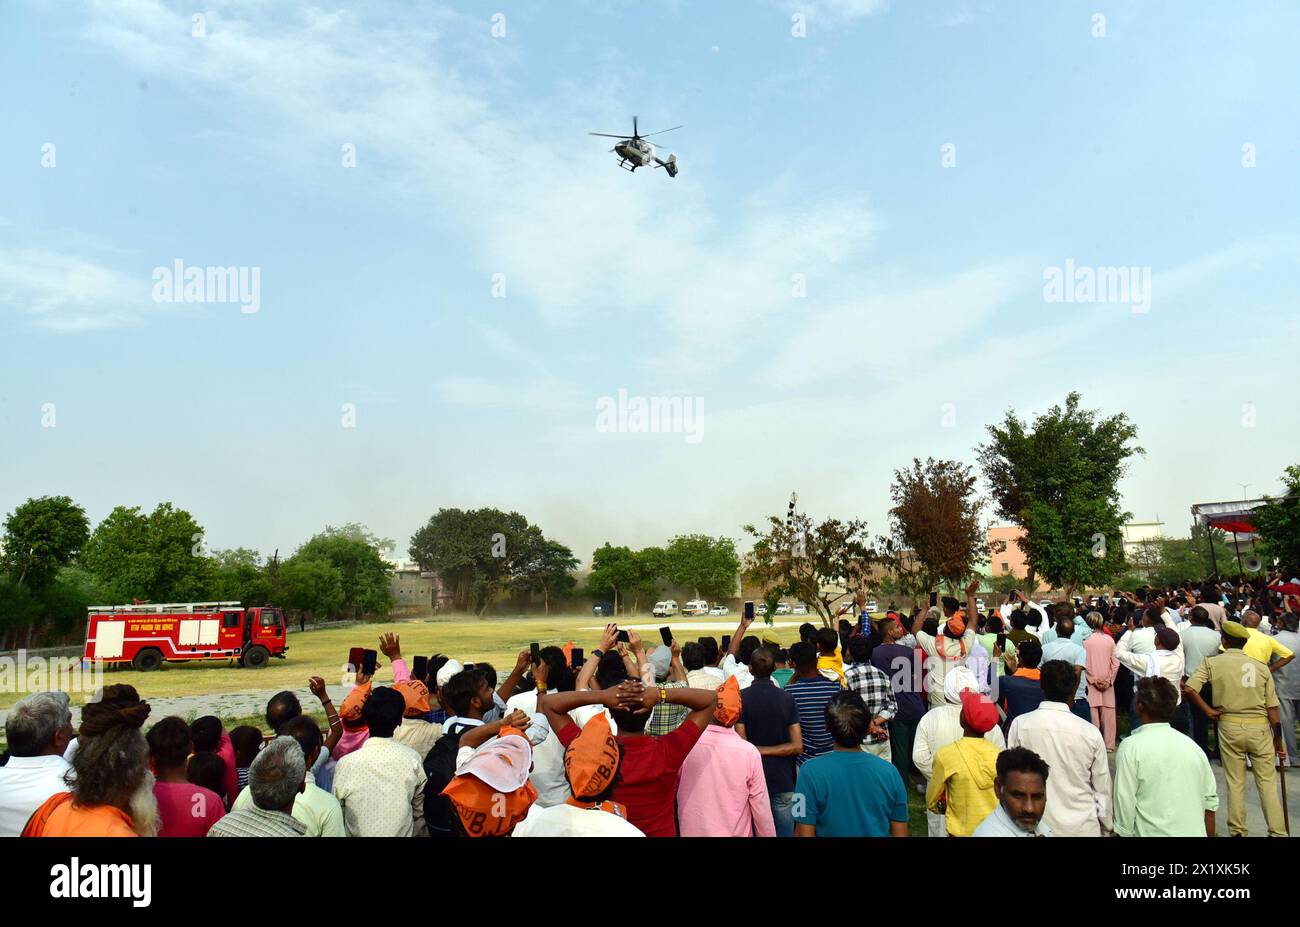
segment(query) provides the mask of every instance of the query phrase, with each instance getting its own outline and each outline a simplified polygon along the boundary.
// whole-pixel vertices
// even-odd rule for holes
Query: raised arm
[[[630,665],[628,666],[629,674],[633,678],[640,678],[645,682],[644,669],[648,664],[648,660],[643,640],[635,630],[629,630],[629,636],[628,651],[631,656]],[[654,681],[653,674],[650,679],[650,684]],[[629,655],[625,654],[625,662]]]
[[[1131,632],[1122,636],[1115,649],[1115,656],[1118,662],[1135,673],[1138,677],[1145,677],[1147,670],[1147,662],[1144,656],[1132,653],[1132,636]]]
[[[403,658],[400,648],[400,637],[393,633],[389,632],[381,635],[379,639],[379,646],[381,651],[390,661],[392,665],[393,679],[394,684],[407,681],[411,678],[410,670]]]
[[[546,679],[544,663],[539,666],[540,676],[537,710],[545,716],[553,732],[558,736],[562,730],[573,722],[568,713],[576,708],[599,704],[609,708],[618,706],[621,691],[628,683],[606,690],[577,690],[572,692],[542,693],[541,686]]]
[[[694,724],[702,731],[707,727],[716,709],[717,703],[717,691],[709,689],[683,688],[663,689],[652,686],[647,688],[637,681],[634,685],[640,687],[640,707],[647,712],[662,701],[671,704],[685,706],[689,711],[685,721]],[[625,682],[619,687],[620,691],[634,683]]]
[[[921,629],[929,613],[929,609],[927,603],[928,599],[923,601],[921,608],[913,619],[910,631],[913,635],[917,634]]]
[[[498,689],[498,695],[504,702],[517,693],[519,683],[531,663],[531,649],[526,649],[519,652],[515,666],[510,674]]]
[[[668,678],[671,681],[678,681],[683,682],[687,681],[687,673],[681,660],[680,653],[681,650],[679,642],[674,638],[670,646],[672,657]]]
[[[338,742],[343,732],[341,720],[329,697],[324,680],[320,677],[310,677],[309,682],[309,687],[314,696],[318,699],[325,713],[329,729],[324,745],[326,754],[331,753],[333,748]]]
[[[753,621],[746,621],[743,609],[740,620],[731,638],[729,645],[728,652],[733,658],[737,658],[741,642]]]
[[[972,579],[965,589],[966,601],[967,627],[973,631],[978,628],[979,615],[976,605],[976,600],[975,596],[980,584],[979,577]]]
[[[513,727],[523,732],[531,723],[531,717],[520,709],[515,709],[508,715],[498,720],[467,729],[460,737],[458,741],[458,747],[474,749],[496,736],[503,727]]]
[[[578,675],[575,688],[579,690],[589,689],[600,660],[588,658]],[[602,654],[612,649],[617,639],[617,625],[609,622],[606,626],[601,638],[599,650]]]

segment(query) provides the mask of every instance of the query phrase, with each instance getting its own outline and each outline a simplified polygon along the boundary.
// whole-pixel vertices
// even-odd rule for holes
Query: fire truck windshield
[[[260,626],[265,627],[272,627],[279,626],[281,622],[280,613],[278,609],[268,609],[262,609],[260,620]]]

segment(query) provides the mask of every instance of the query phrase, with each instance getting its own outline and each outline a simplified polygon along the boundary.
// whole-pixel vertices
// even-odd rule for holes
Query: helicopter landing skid
[[[626,160],[620,162],[619,167],[630,172],[635,172],[637,165],[634,165],[628,168]]]

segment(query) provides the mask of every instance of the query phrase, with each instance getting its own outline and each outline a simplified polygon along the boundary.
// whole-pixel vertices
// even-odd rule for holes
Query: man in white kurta
[[[1024,747],[1034,752],[1048,764],[1050,774],[1047,783],[1047,805],[1043,819],[1055,836],[1100,836],[1110,831],[1112,822],[1111,781],[1104,739],[1097,727],[1072,713],[1069,706],[1077,686],[1074,668],[1062,661],[1049,661],[1040,667],[1040,681],[1046,698],[1037,710],[1018,716],[1011,724],[1007,739],[1008,747]]]
[[[942,748],[958,741],[964,735],[961,723],[961,692],[967,689],[979,692],[976,678],[966,666],[952,668],[945,677],[942,690],[945,704],[930,709],[919,721],[913,746],[913,762],[926,778],[927,790],[932,774],[934,757]],[[927,811],[928,836],[947,836],[945,815]],[[996,725],[983,736],[1000,750],[1005,749],[1006,742],[1000,729]]]

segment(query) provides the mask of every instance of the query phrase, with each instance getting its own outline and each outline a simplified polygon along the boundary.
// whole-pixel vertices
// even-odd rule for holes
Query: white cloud
[[[520,409],[545,412],[574,411],[584,400],[572,385],[563,381],[541,379],[525,381],[474,377],[450,377],[435,383],[435,393],[440,401],[460,406]],[[594,399],[591,416],[594,422]]]
[[[832,24],[846,23],[883,14],[889,10],[889,0],[781,0],[781,5],[790,13],[805,13],[811,21],[819,21]]]
[[[0,250],[0,303],[30,318],[35,324],[52,330],[72,332],[114,328],[137,324],[149,312],[159,308],[150,298],[149,279],[135,280],[111,268],[80,257],[33,249]]]

